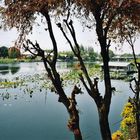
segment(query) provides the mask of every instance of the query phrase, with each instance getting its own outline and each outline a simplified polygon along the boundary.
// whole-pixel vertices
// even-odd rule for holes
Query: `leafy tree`
[[[112,59],[115,55],[113,51],[111,50],[109,50],[109,58]]]
[[[54,87],[55,91],[59,96],[59,97],[58,101],[62,103],[63,103],[66,108],[70,118],[68,122],[68,126],[69,128],[73,133],[75,140],[82,140],[82,137],[79,125],[79,113],[76,107],[77,104],[76,99],[76,94],[79,94],[81,90],[79,89],[77,85],[74,86],[72,91],[71,92],[71,97],[68,97],[65,92],[63,86],[63,81],[61,76],[58,72],[56,68],[56,64],[58,55],[58,49],[56,40],[54,34],[51,20],[51,16],[58,16],[63,13],[66,8],[67,10],[67,1],[62,0],[58,0],[57,2],[53,0],[37,0],[39,1],[31,0],[19,0],[13,1],[15,2],[9,0],[8,3],[6,2],[7,6],[6,6],[4,11],[3,12],[3,20],[5,24],[5,26],[7,26],[11,28],[15,26],[20,33],[19,40],[19,42],[22,43],[24,42],[24,48],[31,53],[36,56],[41,56],[46,70],[50,79],[51,80]],[[27,39],[25,43],[25,36],[31,32],[33,28],[33,24],[36,18],[36,14],[40,15],[45,18],[47,26],[47,30],[50,36],[52,43],[53,48],[51,52],[46,55],[45,52],[40,46],[37,42],[35,43]]]
[[[132,35],[138,29],[139,25],[139,14],[140,10],[139,6],[139,0],[122,1],[114,0],[115,1],[109,0],[81,0],[65,1],[61,0],[57,1],[47,0],[30,1],[16,0],[18,1],[9,3],[3,15],[5,15],[4,20],[6,26],[15,27],[21,32],[20,38],[23,42],[24,38],[24,35],[29,33],[32,29],[32,25],[36,17],[34,13],[39,13],[43,15],[47,21],[48,29],[53,45],[53,58],[49,61],[45,55],[44,57],[44,51],[40,47],[38,43],[33,44],[29,39],[24,46],[28,50],[33,54],[32,49],[34,49],[38,52],[37,55],[40,55],[43,59],[44,64],[46,69],[53,84],[59,96],[59,100],[65,105],[70,115],[71,120],[68,127],[72,128],[75,138],[76,139],[81,140],[82,138],[79,126],[79,119],[78,112],[76,108],[75,91],[79,92],[75,85],[72,95],[71,100],[69,100],[65,93],[61,83],[62,81],[59,74],[56,69],[57,51],[57,44],[53,32],[50,16],[50,11],[58,15],[68,9],[68,15],[64,21],[72,37],[75,46],[74,48],[70,40],[64,31],[60,23],[58,25],[69,44],[76,57],[77,57],[80,63],[80,68],[82,71],[80,78],[83,84],[87,90],[89,94],[94,100],[97,106],[99,117],[100,128],[103,140],[111,140],[111,134],[109,126],[108,116],[109,114],[112,95],[112,90],[108,64],[109,62],[109,48],[111,44],[111,40],[115,41],[118,39],[121,41],[125,41],[121,37],[122,34],[128,34],[128,29],[132,31]],[[89,75],[82,58],[80,52],[79,45],[76,39],[76,36],[72,20],[69,19],[71,13],[73,7],[78,11],[72,13],[72,14],[76,14],[80,17],[88,21],[88,16],[92,22],[95,26],[98,39],[101,49],[101,55],[103,60],[104,68],[104,77],[105,93],[101,95],[98,89],[98,78],[95,78],[93,82]],[[72,103],[72,110],[70,110],[69,107]],[[73,121],[73,117],[75,117],[74,123]],[[74,4],[72,6],[69,4]],[[31,47],[27,46],[31,45]]]
[[[9,48],[8,52],[9,58],[16,58],[20,57],[20,49],[15,47],[10,47],[12,48]]]
[[[4,57],[2,58],[8,57],[8,48],[4,46],[0,47],[0,57]]]
[[[80,49],[79,47],[81,55],[83,59],[87,61],[90,60],[95,61],[97,56],[97,52],[96,54],[93,48],[94,47],[87,47],[87,48],[81,45],[80,44]]]
[[[69,61],[73,61],[74,57],[74,55],[72,51],[66,51],[62,52],[59,52],[58,57],[58,59],[61,59],[65,61],[65,60]]]
[[[78,43],[76,39],[76,35],[73,24],[73,21],[68,19],[64,20],[65,23],[72,37],[75,44],[76,48],[73,47],[71,41],[66,34],[63,29],[63,28],[60,23],[58,25],[64,36],[67,40],[76,57],[77,57],[80,63],[83,74],[81,74],[81,80],[83,83],[89,94],[94,100],[97,106],[99,117],[100,128],[103,140],[111,140],[111,134],[109,126],[108,116],[109,114],[112,95],[113,87],[112,89],[109,71],[109,48],[111,44],[111,41],[115,41],[118,39],[121,43],[125,40],[120,36],[124,34],[128,35],[128,30],[131,30],[132,35],[133,34],[139,29],[140,17],[138,13],[140,10],[139,6],[140,1],[136,1],[130,0],[129,2],[124,0],[125,1],[109,0],[97,0],[93,1],[87,0],[75,0],[73,2],[79,12],[75,13],[80,17],[86,16],[85,17],[85,19],[88,19],[88,17],[93,18],[92,22],[93,22],[95,26],[98,39],[101,49],[101,54],[103,62],[104,68],[104,77],[105,93],[101,95],[98,89],[98,82],[95,78],[93,83],[91,79],[90,78],[88,72],[85,66],[82,58],[80,52],[80,48]],[[68,6],[71,7],[73,6]]]
[[[94,47],[89,47],[88,46],[87,51],[89,55],[89,59],[93,61],[95,61],[97,56],[97,52],[96,54],[93,48]]]
[[[80,45],[81,56],[82,55],[84,55],[86,51],[86,50],[83,45]]]

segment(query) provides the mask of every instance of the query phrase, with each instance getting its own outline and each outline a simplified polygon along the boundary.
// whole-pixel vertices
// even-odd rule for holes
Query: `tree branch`
[[[42,15],[44,15],[46,19],[48,25],[48,29],[51,40],[53,45],[53,49],[54,53],[52,61],[52,65],[55,66],[57,59],[58,52],[57,45],[53,31],[52,25],[49,13],[48,12],[47,8],[43,8],[41,11]]]
[[[80,79],[87,91],[91,96],[91,91],[88,87],[85,81],[83,76],[82,75],[78,75],[80,76]]]
[[[77,56],[77,55],[76,51],[75,51],[73,46],[70,40],[64,31],[61,25],[61,23],[58,23],[57,25],[63,34],[63,35],[68,42],[74,54]],[[68,26],[67,25],[67,27],[68,27]]]

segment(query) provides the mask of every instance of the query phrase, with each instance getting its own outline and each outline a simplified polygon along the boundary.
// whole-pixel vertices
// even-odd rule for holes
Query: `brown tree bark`
[[[102,107],[98,107],[99,122],[100,126],[101,135],[103,140],[111,140],[111,134],[110,130],[108,117],[109,113],[106,109],[105,105],[100,106]]]
[[[42,14],[46,19],[48,26],[48,28],[51,40],[52,40],[53,48],[53,53],[54,55],[52,61],[49,61],[45,58],[44,53],[42,56],[45,68],[49,75],[54,86],[56,90],[58,95],[59,95],[59,102],[63,103],[67,110],[69,114],[70,118],[68,122],[68,126],[73,133],[75,140],[82,140],[82,136],[79,124],[79,113],[76,107],[77,101],[76,103],[75,94],[80,94],[80,90],[76,85],[74,88],[71,94],[71,98],[68,98],[65,93],[63,89],[62,82],[62,81],[59,74],[56,69],[56,64],[58,52],[57,48],[57,44],[54,36],[51,21],[50,16],[45,6],[41,11]],[[50,68],[48,66],[49,64]]]
[[[80,77],[80,79],[82,82],[88,93],[94,100],[97,106],[98,110],[99,117],[99,121],[102,138],[104,140],[111,140],[111,133],[110,131],[108,117],[110,108],[112,93],[111,87],[111,83],[109,71],[109,52],[108,50],[110,43],[107,45],[106,40],[107,40],[106,36],[103,36],[103,30],[101,22],[102,22],[101,20],[97,18],[98,25],[96,31],[97,29],[98,38],[101,48],[101,54],[103,59],[104,69],[104,76],[105,92],[104,97],[101,96],[98,89],[98,82],[95,77],[94,81],[92,81],[89,75],[87,70],[80,53],[79,46],[78,42],[77,41],[75,31],[71,20],[68,24],[68,21],[66,20],[64,21],[71,34],[72,37],[75,44],[75,47],[73,47],[71,42],[70,40],[64,31],[60,23],[58,25],[64,36],[68,42],[72,50],[80,63],[81,69],[83,72],[84,78],[81,74]],[[85,78],[86,80],[88,82],[85,82]]]
[[[63,88],[62,81],[61,77],[56,68],[57,57],[58,53],[57,43],[55,39],[55,37],[53,31],[51,20],[47,7],[42,7],[42,9],[40,12],[46,19],[48,27],[49,34],[53,45],[53,50],[52,52],[53,54],[52,58],[45,56],[45,51],[41,49],[40,45],[37,42],[34,44],[29,40],[26,41],[26,44],[24,44],[24,48],[34,55],[42,57],[42,58],[44,65],[44,66],[53,85],[57,94],[59,95],[59,97],[58,101],[62,103],[65,107],[66,108],[69,115],[69,120],[67,125],[69,129],[73,132],[74,139],[77,140],[82,140],[82,134],[80,129],[79,118],[79,114],[78,110],[76,106],[77,105],[76,98],[75,96],[81,92],[81,89],[79,88],[75,85],[72,92],[71,93],[71,97],[67,97],[67,96]],[[34,49],[36,51],[31,51]],[[33,53],[36,52],[37,52],[37,54]],[[28,46],[31,45],[31,47]]]

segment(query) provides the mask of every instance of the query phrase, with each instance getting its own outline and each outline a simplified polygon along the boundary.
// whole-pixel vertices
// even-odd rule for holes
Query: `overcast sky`
[[[94,50],[99,53],[100,51],[100,47],[97,42],[97,37],[95,32],[94,29],[90,30],[84,30],[78,22],[77,20],[75,21],[74,21],[76,32],[77,37],[79,44],[81,44],[86,47],[90,46],[94,47]],[[52,45],[52,44],[49,37],[48,33],[44,30],[45,26],[35,26],[34,30],[32,35],[28,36],[33,40],[37,40],[40,44],[42,48],[46,49],[50,49]],[[17,39],[18,35],[16,31],[17,30],[5,31],[4,31],[0,29],[0,46],[5,46],[9,47],[13,46],[16,39]],[[59,31],[58,27],[55,26],[55,24],[53,24],[53,27],[59,50],[59,51],[63,51],[70,50],[70,48],[67,42],[62,35],[63,34]],[[130,46],[126,43],[123,46],[119,47],[118,48],[118,44],[112,43],[110,49],[114,51],[114,52],[118,54],[127,53],[132,53]],[[135,50],[137,54],[140,54],[140,37],[135,43]],[[0,0],[0,5],[2,5],[2,0]]]
[[[79,44],[81,44],[86,47],[90,46],[94,47],[94,50],[99,53],[100,52],[100,48],[97,42],[98,42],[97,39],[96,34],[94,31],[94,29],[91,30],[87,29],[84,30],[78,22],[79,21],[75,21],[75,26],[77,37]],[[51,48],[52,44],[49,37],[48,33],[44,30],[45,26],[37,26],[37,25],[34,27],[33,34],[28,37],[32,39],[33,40],[37,40],[44,49],[46,48],[49,49]],[[16,31],[17,30],[6,31],[0,30],[0,46],[5,46],[9,47],[13,46],[16,39],[18,35]],[[63,51],[70,50],[70,48],[67,42],[62,35],[63,34],[59,31],[58,27],[55,26],[55,24],[53,24],[53,28],[55,32],[55,35],[57,42],[59,50],[59,51]],[[112,43],[111,50],[118,54],[126,53],[130,53],[132,52],[131,49],[128,44],[124,44],[123,47],[117,47],[117,44]],[[137,39],[136,43],[135,44],[135,49],[137,54],[140,54],[140,39]]]

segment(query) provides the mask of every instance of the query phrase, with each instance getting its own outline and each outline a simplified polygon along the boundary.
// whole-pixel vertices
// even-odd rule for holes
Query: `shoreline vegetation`
[[[22,58],[0,58],[0,64],[13,64],[23,62],[23,63],[26,62],[24,63],[33,62],[42,62],[42,60],[40,59]],[[117,73],[115,72],[111,72],[111,79],[115,79],[129,81],[133,76],[133,74],[128,75],[128,74]],[[89,64],[90,64],[89,67],[89,70],[93,72],[91,73],[94,74],[94,71],[96,73],[95,67],[96,68],[100,71],[101,76],[102,74],[102,69],[100,65],[100,62],[98,61],[93,61],[95,62],[91,61],[85,61],[85,63]],[[58,62],[68,62],[77,64],[79,63],[75,60],[68,61],[68,60],[59,59]],[[89,63],[93,63],[95,65],[92,65]]]
[[[8,64],[13,63],[26,62],[34,62],[38,60],[30,59],[24,59],[10,58],[0,58],[0,64]]]

